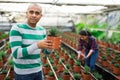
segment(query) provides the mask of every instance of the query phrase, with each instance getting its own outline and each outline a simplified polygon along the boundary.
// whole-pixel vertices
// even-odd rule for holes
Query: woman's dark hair
[[[91,33],[89,31],[85,30],[81,30],[79,33],[79,35],[90,36],[91,36]]]

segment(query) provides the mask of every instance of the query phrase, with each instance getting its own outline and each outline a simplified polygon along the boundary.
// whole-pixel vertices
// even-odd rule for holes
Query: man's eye
[[[35,12],[36,15],[39,15],[41,13],[39,12]]]
[[[33,11],[29,11],[30,14],[33,14],[35,12]]]

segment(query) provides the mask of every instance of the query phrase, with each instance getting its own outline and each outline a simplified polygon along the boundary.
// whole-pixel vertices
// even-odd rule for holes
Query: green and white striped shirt
[[[26,24],[16,24],[18,25],[14,25],[11,29],[10,34],[10,43],[12,51],[13,58],[14,64],[14,71],[18,74],[28,74],[38,72],[42,70],[42,63],[40,57],[40,53],[41,49],[38,48],[37,43],[40,40],[42,40],[46,38],[46,31],[43,27],[39,26],[37,26],[34,28],[31,27]]]

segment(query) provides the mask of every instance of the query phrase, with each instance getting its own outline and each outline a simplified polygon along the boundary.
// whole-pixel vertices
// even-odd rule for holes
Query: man
[[[26,12],[27,20],[27,22],[22,24],[17,24],[12,27],[10,33],[10,46],[11,44],[13,58],[14,64],[15,80],[42,80],[42,65],[41,67],[42,63],[40,57],[40,53],[42,49],[51,49],[52,47],[52,41],[44,39],[46,38],[46,31],[43,27],[39,26],[36,25],[39,20],[41,19],[42,15],[42,8],[37,4],[31,4],[28,8]]]

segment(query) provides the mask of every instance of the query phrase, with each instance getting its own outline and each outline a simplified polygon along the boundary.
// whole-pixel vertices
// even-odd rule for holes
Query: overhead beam
[[[107,12],[116,11],[120,10],[120,7],[110,7],[112,8],[108,7],[110,8],[100,10],[103,12]]]
[[[44,2],[36,1],[38,2],[34,1],[14,1],[10,0],[12,1],[8,0],[3,0],[5,1],[0,1],[0,3],[36,3],[45,4],[58,5],[59,6],[64,5],[68,5],[73,6],[71,5],[82,6],[103,6],[107,7],[114,6],[120,6],[120,4],[98,4],[92,3],[94,4],[88,3],[90,4],[86,3],[67,3],[53,2]]]

